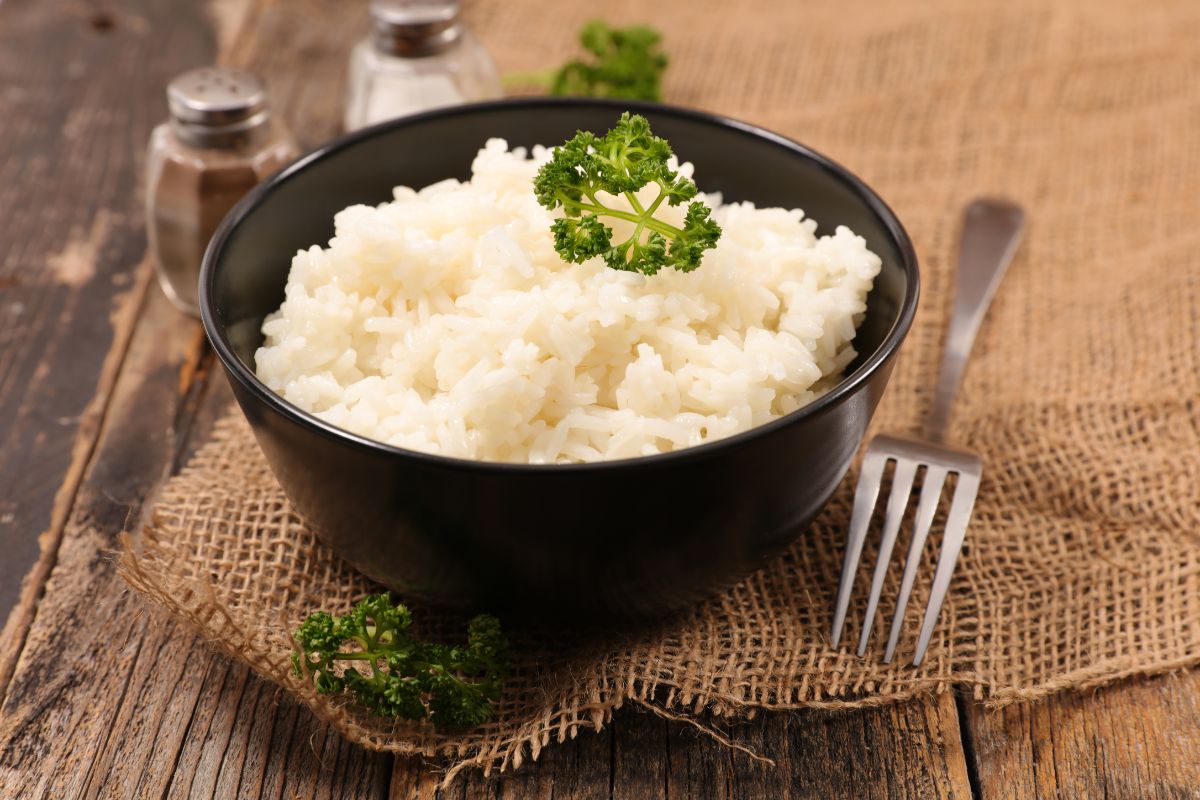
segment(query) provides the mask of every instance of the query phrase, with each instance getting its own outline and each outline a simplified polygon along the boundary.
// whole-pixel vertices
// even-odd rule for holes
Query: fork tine
[[[947,519],[943,541],[928,605],[924,617],[913,665],[918,667],[923,659],[947,593],[952,574],[963,543],[978,491],[980,479],[978,472],[961,472],[959,476]]]
[[[838,590],[837,601],[831,635],[832,647],[836,648],[839,643],[848,607],[855,574],[857,570],[868,526],[877,500],[886,458],[883,454],[869,445],[864,458],[856,490],[842,571]]]
[[[917,466],[916,462],[906,459],[898,459],[892,481],[878,557],[873,576],[871,590],[858,647],[857,655],[861,657],[865,655],[884,581],[904,513],[908,505]]]
[[[891,663],[901,631],[907,603],[910,597],[926,540],[936,512],[947,473],[945,467],[929,466],[926,471],[914,523],[914,532],[905,565],[901,584],[884,657],[884,663]]]

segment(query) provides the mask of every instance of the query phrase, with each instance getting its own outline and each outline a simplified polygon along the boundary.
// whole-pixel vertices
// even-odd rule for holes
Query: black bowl
[[[860,445],[918,305],[918,271],[910,240],[891,210],[860,180],[832,161],[790,140],[746,124],[703,113],[660,105],[580,99],[533,99],[460,106],[387,123],[332,141],[271,178],[242,201],[223,222],[208,248],[200,280],[203,323],[265,456],[291,502],[327,543],[365,574],[405,595],[454,606],[485,608],[520,618],[646,616],[674,610],[748,573],[799,536],[831,496]],[[504,137],[512,145],[559,144],[580,129],[604,132],[626,108],[647,115],[656,133],[670,140],[681,159],[694,162],[702,189],[722,192],[725,198],[805,210],[825,233],[845,224],[863,237],[884,262],[855,341],[859,356],[836,389],[790,415],[733,437],[673,453],[593,464],[535,465],[476,462],[407,451],[348,433],[291,406],[255,378],[253,361],[263,317],[280,306],[292,256],[300,249],[329,241],[334,213],[350,204],[388,201],[396,184],[420,187],[449,177],[468,178],[472,158],[488,137]]]

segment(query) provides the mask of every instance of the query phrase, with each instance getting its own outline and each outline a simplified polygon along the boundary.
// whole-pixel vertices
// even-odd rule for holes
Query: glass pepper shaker
[[[244,71],[225,67],[205,67],[185,73],[172,80],[167,89],[169,120],[155,128],[150,137],[147,167],[147,215],[149,243],[161,287],[177,307],[197,317],[200,263],[210,238],[229,209],[263,178],[299,155],[295,143],[284,127],[270,116],[265,88],[257,77]]]
[[[372,34],[354,47],[350,57],[345,128],[351,130],[407,114],[436,107],[501,97],[502,93],[500,78],[492,59],[459,20],[458,0],[372,0],[370,7]]]

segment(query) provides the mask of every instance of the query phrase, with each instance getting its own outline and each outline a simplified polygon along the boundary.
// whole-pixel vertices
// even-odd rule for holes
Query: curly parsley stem
[[[563,197],[561,202],[565,205],[595,214],[599,214],[621,219],[643,226],[648,229],[657,231],[665,236],[677,236],[681,234],[682,230],[670,224],[650,216],[661,203],[666,194],[660,194],[651,206],[639,214],[609,207],[596,200],[594,204]]]
[[[654,200],[650,206],[643,211],[644,215],[648,216],[652,216],[667,196],[666,191],[660,191],[658,197]]]
[[[580,209],[592,212],[626,220],[648,229],[656,231],[666,236],[677,236],[682,233],[682,229],[652,217],[645,213],[637,214],[614,209],[601,205],[580,204]]]

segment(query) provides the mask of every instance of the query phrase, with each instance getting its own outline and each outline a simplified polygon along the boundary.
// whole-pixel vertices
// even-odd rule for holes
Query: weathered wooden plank
[[[446,793],[437,792],[436,781],[423,774],[420,763],[398,758],[392,772],[392,799],[472,797],[650,799],[823,798],[971,798],[971,793],[953,696],[947,693],[935,698],[848,712],[812,711],[762,714],[753,721],[732,725],[728,731],[735,741],[776,762],[774,766],[758,762],[683,724],[669,722],[651,714],[625,708],[602,733],[581,732],[575,740],[543,750],[540,760],[511,773],[485,779],[477,773],[468,773]]]
[[[391,760],[385,755],[368,752],[346,741],[270,684],[253,676],[247,669],[209,651],[204,644],[175,634],[169,646],[183,650],[199,650],[222,667],[220,674],[210,669],[200,693],[202,698],[188,720],[189,728],[172,769],[166,797],[226,798],[285,797],[344,798],[348,800],[386,796]],[[206,437],[213,423],[228,410],[233,399],[223,375],[215,374],[198,408],[180,461]],[[155,705],[170,701],[162,696],[153,699]]]
[[[1195,670],[1152,678],[1133,680],[1085,693],[1064,693],[1036,703],[991,711],[972,705],[967,714],[974,762],[984,800],[995,798],[1060,798],[1064,800],[1095,798],[1179,799],[1200,797],[1200,671]]]
[[[149,293],[92,460],[87,469],[42,600],[0,714],[0,797],[271,796],[371,797],[385,794],[390,763],[340,739],[303,709],[277,698],[277,691],[216,654],[174,624],[157,618],[120,581],[106,552],[114,546],[116,534],[139,517],[143,503],[174,462],[194,416],[203,422],[228,403],[227,392],[204,393],[201,413],[181,411],[197,393],[179,377],[206,374],[196,368],[210,356],[196,347],[195,324],[179,316],[156,290]]]
[[[121,720],[136,728],[134,737],[156,733],[155,718],[129,716],[126,701],[138,687],[131,681],[133,664],[144,654],[147,664],[169,655],[158,642],[147,641],[145,615],[119,586],[104,551],[115,544],[115,534],[140,512],[141,502],[169,464],[173,449],[171,422],[177,399],[176,369],[188,358],[190,333],[180,336],[181,319],[151,295],[150,307],[160,312],[141,320],[142,344],[133,346],[92,466],[88,469],[41,602],[0,714],[0,785],[12,786],[28,774],[42,774],[46,796],[85,796],[97,792],[120,744],[112,732]],[[158,677],[180,683],[183,668],[167,659]],[[189,332],[195,323],[182,323]]]
[[[776,762],[774,767],[750,760],[683,727],[671,726],[669,792],[671,799],[704,796],[727,798],[757,797],[816,798],[851,796],[858,798],[970,798],[971,794],[953,698],[949,693],[878,708],[836,712],[816,711],[764,714],[750,723],[731,729],[739,743]]]
[[[28,626],[33,604],[52,562],[57,541],[95,437],[132,323],[138,291],[135,285],[145,246],[139,209],[141,146],[163,108],[162,87],[172,72],[212,59],[213,42],[196,3],[169,7],[144,0],[120,0],[99,8],[88,3],[40,3],[33,0],[11,0],[0,5],[0,210],[5,235],[0,236],[0,552],[0,618],[6,618],[21,594],[22,578],[41,557],[39,566],[24,584],[23,613],[14,614],[0,639],[0,651],[12,652],[4,643],[19,642]],[[0,695],[12,666],[0,658]]]

